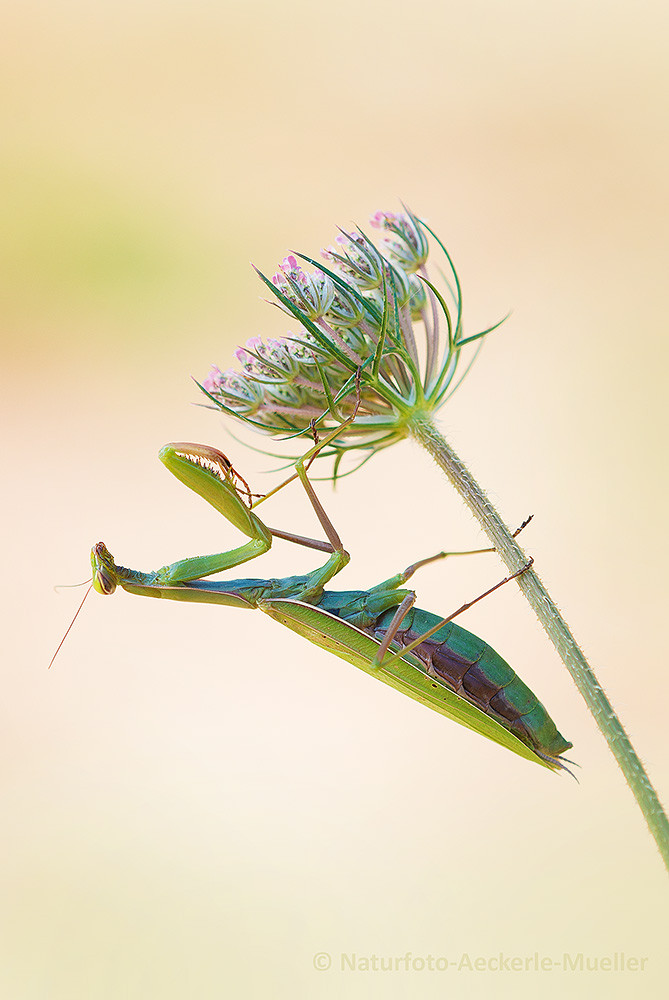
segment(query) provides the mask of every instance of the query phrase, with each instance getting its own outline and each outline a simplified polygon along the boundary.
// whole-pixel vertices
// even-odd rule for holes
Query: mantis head
[[[119,582],[119,578],[112,555],[102,542],[98,542],[91,550],[91,562],[93,574],[92,584],[94,589],[100,594],[105,595],[113,594]]]

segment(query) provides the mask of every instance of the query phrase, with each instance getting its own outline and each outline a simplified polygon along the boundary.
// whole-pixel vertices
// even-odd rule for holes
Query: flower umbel
[[[482,338],[499,324],[467,338],[462,334],[462,298],[458,277],[446,248],[425,223],[408,211],[398,214],[377,211],[370,223],[384,233],[377,245],[361,232],[339,232],[334,245],[321,253],[327,265],[297,253],[286,257],[271,280],[258,271],[259,276],[276,298],[275,304],[300,324],[298,330],[279,339],[252,338],[235,352],[240,369],[223,371],[214,366],[200,387],[218,408],[263,432],[283,439],[330,432],[352,413],[356,400],[356,375],[360,383],[360,402],[355,420],[347,426],[324,453],[336,457],[335,472],[345,451],[359,450],[365,461],[376,451],[406,436],[408,422],[417,415],[436,411],[460,383],[453,383],[463,346]],[[445,296],[430,281],[426,264],[430,248],[428,233],[444,254],[451,280],[446,279]]]

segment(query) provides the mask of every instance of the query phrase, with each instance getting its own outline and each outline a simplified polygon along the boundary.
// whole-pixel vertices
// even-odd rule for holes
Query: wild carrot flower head
[[[439,408],[460,383],[453,384],[463,347],[486,336],[494,327],[468,337],[463,336],[461,288],[447,249],[424,222],[405,209],[404,213],[376,212],[370,223],[382,236],[375,243],[360,231],[338,233],[334,245],[322,251],[323,264],[297,253],[287,256],[271,279],[257,272],[276,300],[275,304],[299,325],[279,339],[253,337],[235,352],[237,367],[223,371],[214,365],[200,387],[216,407],[262,432],[281,438],[323,436],[354,412],[359,382],[360,400],[356,417],[325,451],[336,458],[335,473],[343,453],[356,449],[366,461],[374,452],[406,436],[410,420]],[[447,267],[443,293],[433,284],[428,274],[429,236],[444,256]]]

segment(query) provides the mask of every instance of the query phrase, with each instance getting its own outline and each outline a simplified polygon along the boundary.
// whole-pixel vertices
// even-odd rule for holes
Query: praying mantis
[[[422,560],[366,591],[327,591],[325,587],[351,560],[314,490],[306,470],[315,457],[352,420],[352,416],[296,462],[296,472],[278,489],[299,478],[328,540],[324,542],[268,527],[254,512],[254,495],[223,453],[210,446],[176,442],[163,447],[158,456],[169,471],[231,522],[249,541],[227,552],[188,558],[149,573],[118,566],[102,541],[92,548],[93,588],[102,595],[111,595],[118,587],[136,595],[259,610],[288,628],[418,702],[528,759],[553,770],[567,769],[560,756],[572,746],[558,731],[543,705],[503,658],[481,639],[457,625],[452,619],[527,570],[528,564],[446,618],[415,608],[415,593],[402,587],[421,566],[455,553],[442,552]],[[268,551],[274,536],[328,554],[326,563],[307,574],[277,579],[244,579],[213,581],[207,578],[240,565]]]

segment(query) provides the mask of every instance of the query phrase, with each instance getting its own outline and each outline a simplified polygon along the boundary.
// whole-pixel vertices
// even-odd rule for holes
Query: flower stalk
[[[605,738],[642,812],[667,868],[669,870],[669,822],[645,770],[612,706],[558,608],[532,566],[518,577],[516,582],[560,656]],[[464,464],[443,437],[429,417],[418,416],[409,423],[409,433],[434,459],[475,516],[510,571],[514,572],[528,563],[527,556],[483,491]]]
[[[333,457],[332,480],[337,478],[342,460],[350,453],[359,459],[353,471],[383,448],[409,436],[431,455],[472,511],[512,574],[528,563],[526,555],[476,481],[437,429],[434,415],[460,385],[486,336],[501,324],[466,337],[463,331],[462,296],[459,279],[447,250],[426,223],[407,211],[401,214],[377,213],[371,224],[383,232],[379,246],[361,232],[340,232],[335,245],[322,252],[326,265],[298,253],[287,256],[271,279],[257,272],[279,308],[299,324],[299,331],[277,339],[252,338],[235,353],[241,368],[224,372],[214,366],[200,386],[211,406],[278,440],[306,438],[312,443],[314,434],[330,435],[331,441],[318,457]],[[553,643],[600,728],[633,793],[669,870],[669,823],[651,783],[623,727],[551,596],[532,567],[517,578],[518,585]],[[427,264],[432,243],[442,251],[447,267],[443,293],[430,277]],[[477,348],[462,374],[456,380],[465,348],[476,342]]]

